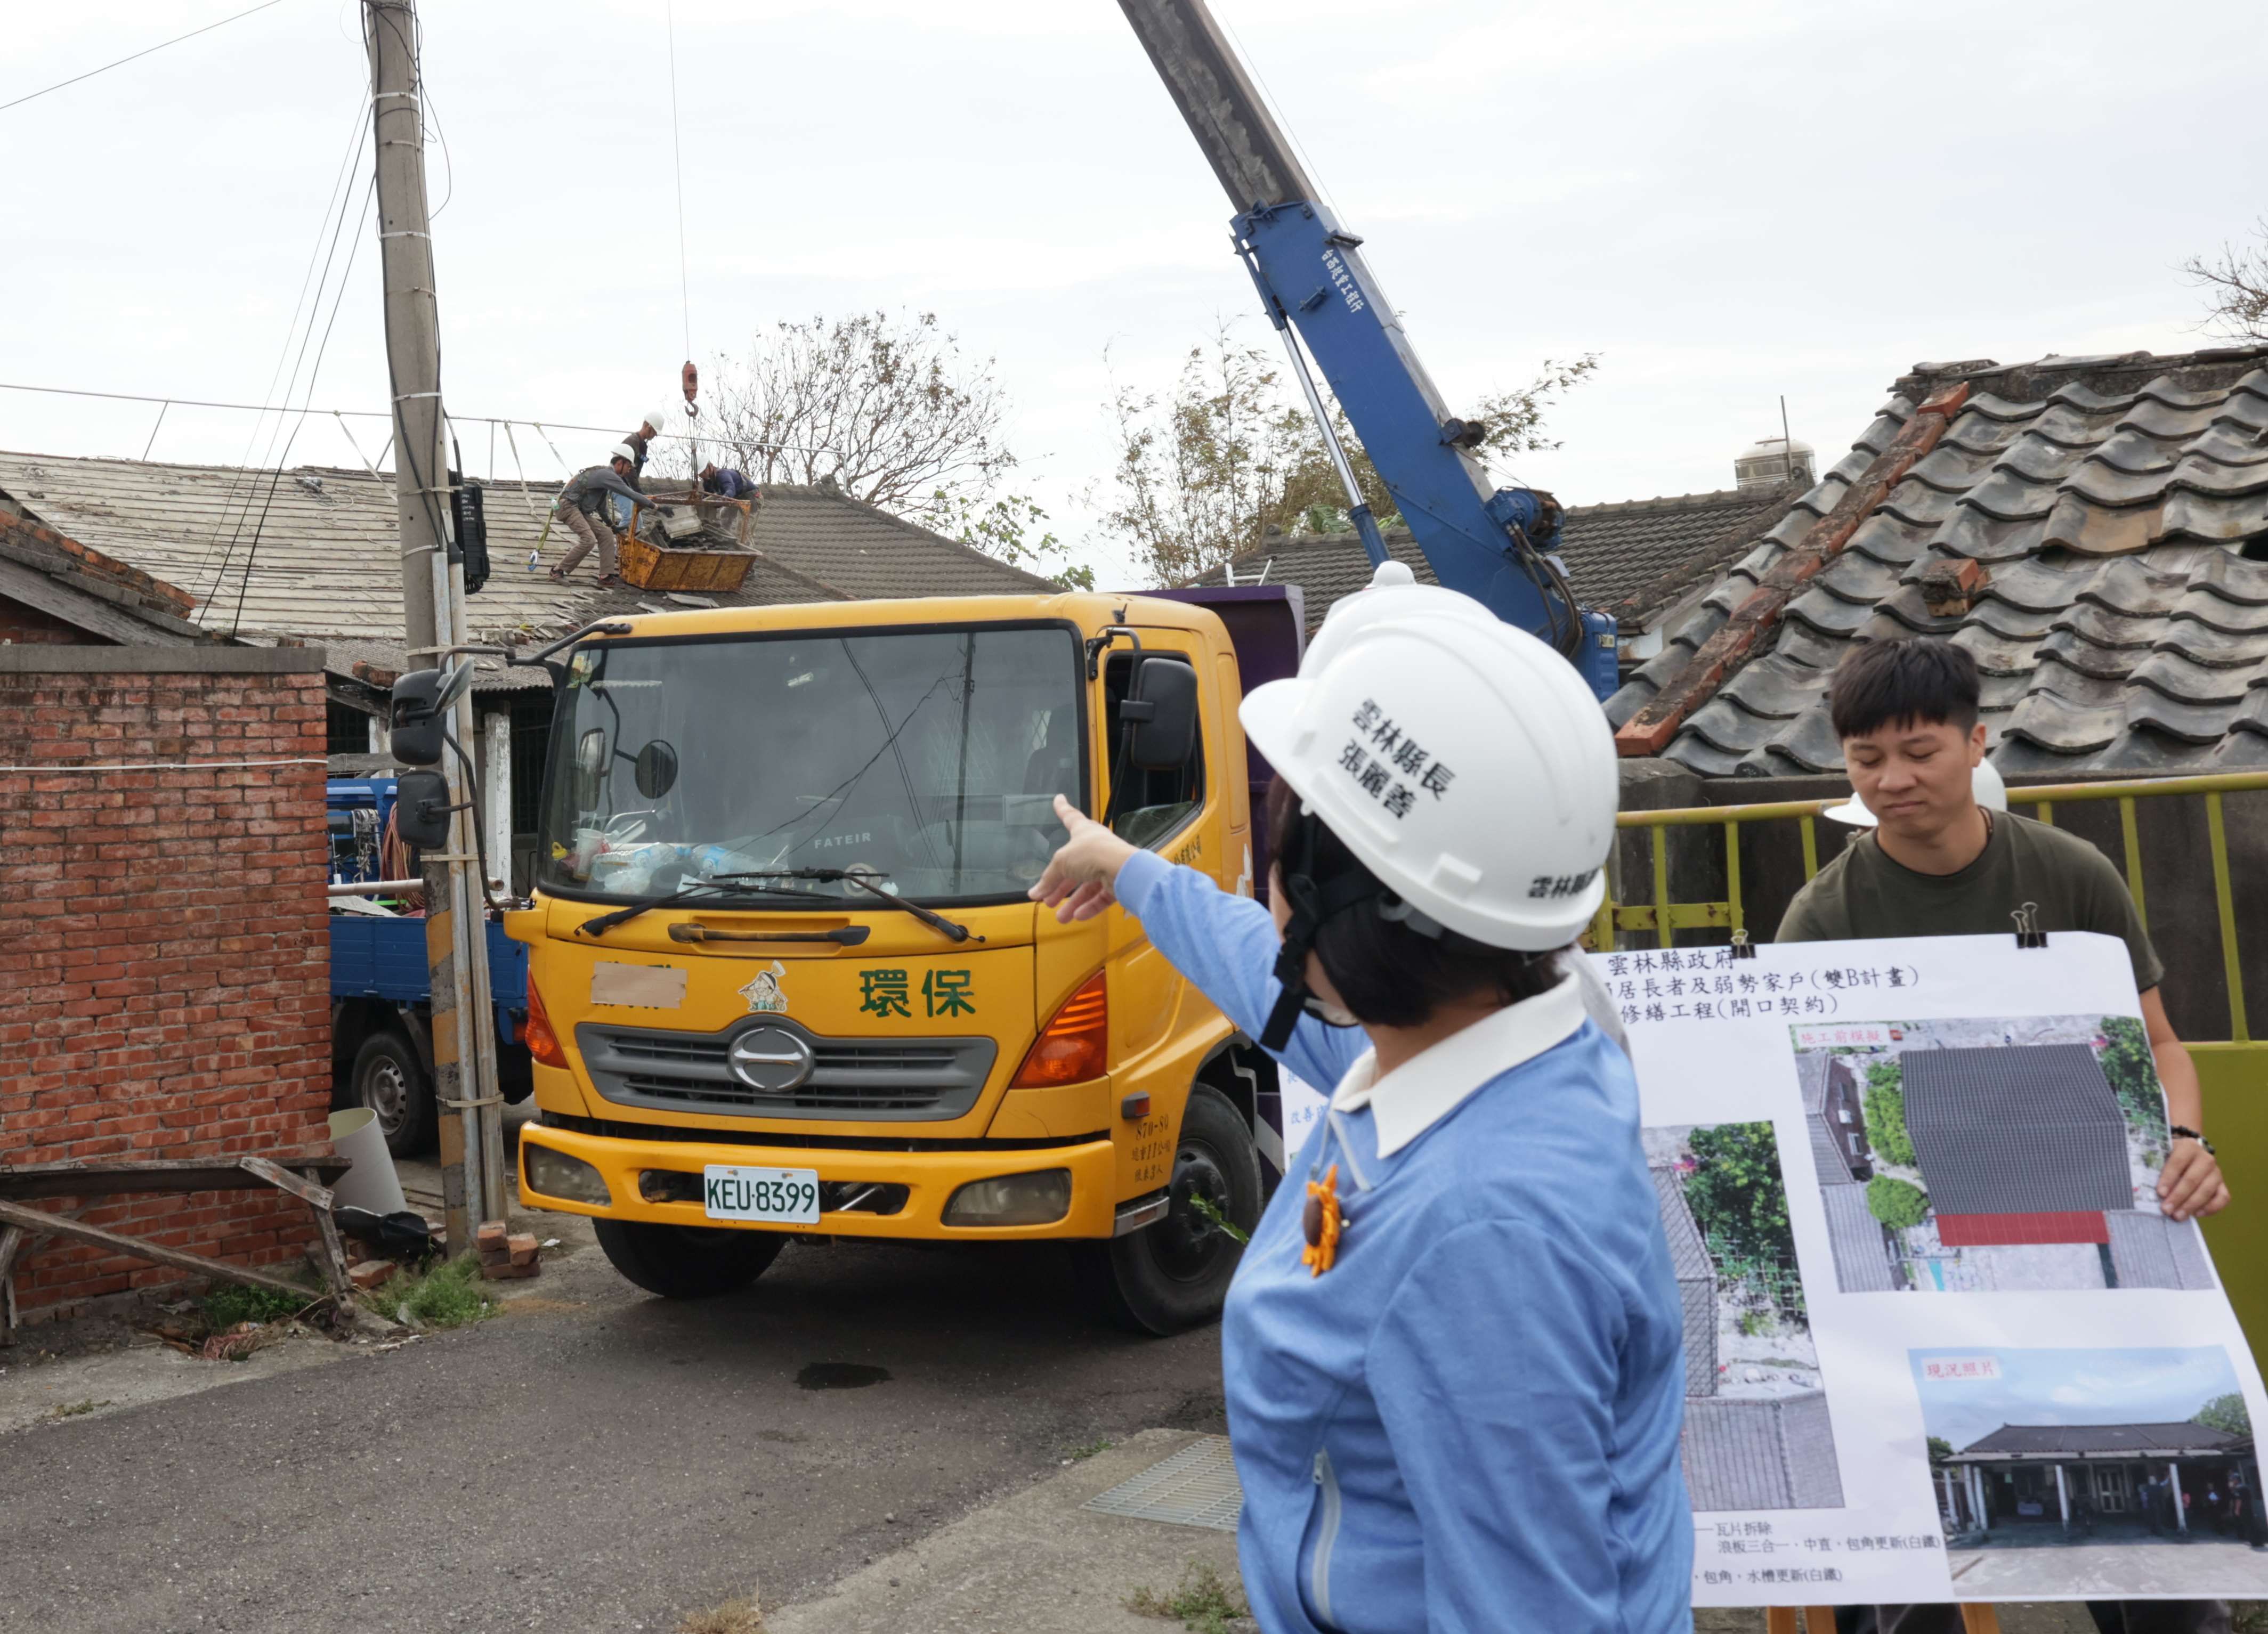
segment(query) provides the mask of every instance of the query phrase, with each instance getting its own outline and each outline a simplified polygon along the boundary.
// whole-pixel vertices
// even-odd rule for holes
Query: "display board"
[[[2124,944],[2102,935],[2059,934],[2029,950],[2010,936],[1792,945],[1592,955],[1628,1027],[1641,1096],[1643,1139],[1685,1316],[1687,1397],[1683,1455],[1697,1528],[1693,1598],[1700,1605],[2171,1597],[2268,1598],[2268,1525],[2250,1428],[2268,1402],[2196,1225],[2161,1215],[2154,1187],[2169,1148],[2168,1121]]]

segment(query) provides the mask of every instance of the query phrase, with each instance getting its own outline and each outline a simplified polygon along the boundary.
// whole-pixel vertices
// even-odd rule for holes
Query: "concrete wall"
[[[2229,1017],[2203,798],[2148,798],[2137,801],[2146,913],[2154,944],[2168,969],[2162,994],[2171,1019],[2185,1039],[2215,1040],[2229,1038]],[[2225,796],[2224,807],[2247,1012],[2256,1034],[2268,1032],[2268,791]],[[1634,759],[1624,764],[1624,809],[1754,804],[1842,797],[1850,785],[1839,777],[1702,780],[1669,762]],[[1767,941],[1804,879],[1800,823],[1786,820],[1742,825],[1741,865],[1747,924],[1752,940]],[[1721,828],[1669,829],[1673,901],[1721,901],[1727,891]],[[2124,855],[2116,801],[2058,804],[2052,813],[2055,825],[2094,842],[2124,873]],[[1618,901],[1649,902],[1653,889],[1648,835],[1628,834],[1620,846]],[[1839,853],[1852,830],[1823,818],[1815,823],[1821,866]],[[1729,932],[1714,929],[1678,932],[1678,946],[1721,944]],[[1651,934],[1624,932],[1624,946],[1653,945]],[[2016,778],[2018,787],[2067,779]]]
[[[307,650],[0,645],[0,1163],[328,1149],[328,1005],[321,654]],[[268,1191],[129,1197],[97,1207],[84,1218],[190,1251],[254,1263],[295,1259],[313,1233],[306,1205]],[[15,1274],[19,1308],[30,1311],[178,1278],[178,1273],[84,1246],[50,1242]]]

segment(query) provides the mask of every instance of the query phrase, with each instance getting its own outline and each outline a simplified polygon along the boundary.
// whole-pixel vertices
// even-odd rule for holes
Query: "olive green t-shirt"
[[[1859,835],[1796,895],[1777,932],[1778,942],[2014,933],[2013,913],[2026,903],[2036,904],[2036,927],[2044,931],[2093,931],[2117,936],[2127,945],[2139,990],[2147,990],[2161,983],[2164,972],[2122,878],[2109,859],[2088,842],[2034,820],[1997,812],[1986,848],[1972,864],[1947,876],[1915,872],[1883,854],[1872,830]]]

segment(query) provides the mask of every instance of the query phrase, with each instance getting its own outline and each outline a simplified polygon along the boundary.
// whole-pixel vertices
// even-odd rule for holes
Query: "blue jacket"
[[[1255,1615],[1266,1632],[1652,1634],[1689,1630],[1694,1529],[1678,1460],[1683,1393],[1681,1307],[1638,1136],[1638,1096],[1627,1058],[1585,1019],[1572,982],[1515,1008],[1555,1019],[1564,1039],[1485,1083],[1384,1156],[1375,1108],[1334,1108],[1320,1122],[1264,1213],[1231,1289],[1222,1333],[1228,1418],[1243,1495],[1240,1563]],[[1266,909],[1145,852],[1123,865],[1115,889],[1155,946],[1248,1035],[1257,1036],[1278,988],[1270,973],[1278,941]],[[1334,1269],[1316,1277],[1300,1263],[1305,1181],[1336,1163],[1346,1222]],[[1316,1086],[1337,1084],[1366,1052],[1363,1034],[1304,1018],[1280,1059]],[[1381,1096],[1407,1095],[1414,1080],[1395,1075]],[[1432,1050],[1402,1071],[1425,1073]]]

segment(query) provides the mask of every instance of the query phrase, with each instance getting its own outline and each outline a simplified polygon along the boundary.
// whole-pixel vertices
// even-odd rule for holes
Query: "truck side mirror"
[[[1193,747],[1197,713],[1197,683],[1194,667],[1182,660],[1160,656],[1144,659],[1138,666],[1127,696],[1119,708],[1122,728],[1130,733],[1126,750],[1134,766],[1144,770],[1170,770],[1184,765]]]
[[[401,773],[396,780],[394,824],[398,836],[407,844],[422,850],[442,849],[448,842],[452,813],[446,777],[436,770],[415,770]]]
[[[643,747],[633,760],[634,781],[640,794],[647,799],[659,799],[669,791],[679,776],[679,759],[674,747],[666,741],[654,739]]]
[[[470,687],[474,674],[469,659],[446,671],[436,668],[405,673],[397,678],[391,690],[390,744],[394,759],[408,766],[431,766],[441,761],[446,744],[445,733],[448,714]]]

